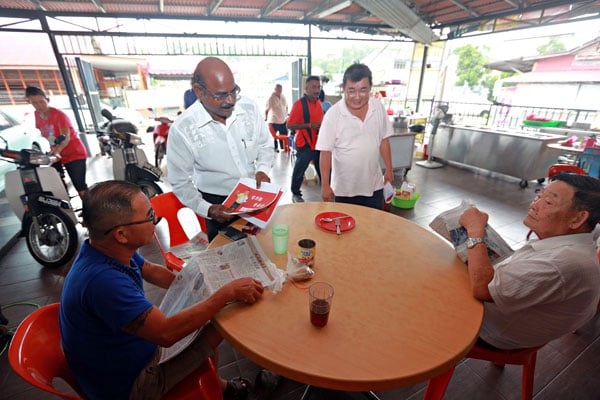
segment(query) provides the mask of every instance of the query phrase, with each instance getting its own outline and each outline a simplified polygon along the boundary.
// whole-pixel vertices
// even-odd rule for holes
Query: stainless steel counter
[[[441,124],[435,136],[432,154],[434,158],[455,162],[519,178],[521,179],[520,186],[525,188],[530,180],[536,179],[542,181],[547,175],[547,168],[557,161],[560,150],[550,148],[546,145],[565,139],[562,135],[514,130],[504,130],[455,125],[445,125]]]
[[[563,139],[573,136],[577,136],[580,140],[584,138],[588,137],[592,135],[600,135],[600,132],[596,131],[570,128],[560,127],[540,127],[539,131],[545,133],[555,134],[563,136]]]

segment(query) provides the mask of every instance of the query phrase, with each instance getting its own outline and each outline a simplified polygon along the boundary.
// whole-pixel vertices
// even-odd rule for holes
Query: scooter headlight
[[[30,164],[41,165],[48,165],[52,163],[53,162],[50,156],[46,154],[35,152],[37,153],[30,153],[29,156],[29,162]]]
[[[142,139],[140,136],[133,134],[129,133],[131,134],[128,134],[128,141],[130,144],[137,145],[141,145],[143,144]]]

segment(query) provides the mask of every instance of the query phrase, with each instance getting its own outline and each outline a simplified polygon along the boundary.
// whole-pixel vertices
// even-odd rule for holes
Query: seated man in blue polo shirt
[[[170,270],[144,259],[137,252],[138,248],[152,242],[156,220],[151,204],[138,186],[124,181],[108,181],[96,184],[88,190],[83,199],[83,222],[90,233],[66,278],[61,297],[60,322],[62,345],[67,361],[86,397],[90,399],[159,399],[211,356],[222,339],[209,320],[231,300],[251,304],[262,298],[263,284],[251,278],[241,278],[226,285],[205,299],[168,317],[145,297],[144,281],[166,289],[176,277]],[[168,347],[200,328],[200,333],[194,341],[174,358],[159,364],[160,346]],[[242,378],[230,381],[219,380],[225,399],[245,398],[249,391],[249,382]]]

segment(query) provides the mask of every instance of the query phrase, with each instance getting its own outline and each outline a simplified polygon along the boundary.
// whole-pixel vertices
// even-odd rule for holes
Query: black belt
[[[224,195],[219,195],[208,193],[203,192],[199,190],[199,191],[202,195],[203,199],[212,204],[221,204],[225,201],[228,196]]]

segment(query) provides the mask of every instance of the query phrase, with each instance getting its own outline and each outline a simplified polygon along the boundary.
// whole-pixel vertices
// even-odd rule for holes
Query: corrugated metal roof
[[[531,0],[527,1],[511,0],[356,0],[205,0],[73,0],[66,1],[48,0],[0,0],[0,16],[14,16],[33,17],[37,15],[58,16],[83,16],[137,18],[173,18],[307,23],[327,28],[338,27],[367,33],[409,37],[414,40],[426,43],[431,40],[456,38],[469,34],[507,30],[564,22],[577,17],[600,18],[600,0]]]

